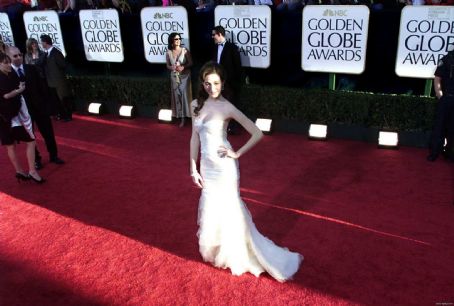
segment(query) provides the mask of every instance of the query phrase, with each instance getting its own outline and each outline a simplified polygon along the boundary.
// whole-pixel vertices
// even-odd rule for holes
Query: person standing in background
[[[25,64],[34,65],[35,65],[40,74],[40,75],[44,80],[44,74],[43,67],[45,63],[46,57],[46,53],[39,48],[39,45],[37,40],[33,38],[30,38],[26,40],[26,52],[24,56],[24,60]]]
[[[61,51],[54,47],[51,37],[46,34],[40,35],[41,44],[47,54],[46,53],[44,68],[44,72],[49,89],[50,99],[54,102],[57,113],[57,120],[61,120],[64,122],[72,121],[72,103],[70,99],[70,92],[66,77],[66,64],[64,56]]]
[[[441,59],[435,72],[434,85],[434,89],[438,102],[430,146],[430,153],[427,157],[427,161],[435,161],[443,150],[443,146],[445,135],[447,140],[447,144],[445,150],[446,157],[454,161],[454,50],[450,51]]]
[[[25,83],[20,81],[18,76],[12,71],[11,60],[8,55],[4,53],[0,53],[0,136],[1,144],[6,147],[7,154],[16,172],[15,176],[18,181],[32,180],[40,184],[45,181],[38,173],[35,168],[35,138],[32,127],[32,122],[22,95],[25,89]],[[29,170],[28,174],[25,173],[17,155],[16,145],[20,142],[26,142],[26,153]]]
[[[182,39],[180,34],[174,32],[169,35],[168,40],[168,50],[166,54],[166,61],[167,69],[170,70],[171,96],[171,102],[172,116],[181,119],[179,127],[184,127],[185,119],[191,117],[189,108],[189,104],[192,99],[191,72],[190,68],[193,64],[190,52],[186,48],[182,47]]]
[[[215,62],[219,64],[224,68],[226,75],[223,91],[223,96],[238,108],[241,107],[241,102],[240,98],[243,81],[243,73],[241,63],[241,59],[239,51],[235,44],[226,40],[225,35],[225,28],[221,26],[215,26],[212,31],[212,37],[215,45],[212,51],[211,59]],[[228,132],[231,134],[237,134],[239,131],[239,127],[233,120],[229,125]]]
[[[33,122],[35,122],[39,130],[45,141],[46,147],[49,153],[49,161],[59,165],[64,164],[64,161],[58,157],[57,145],[56,142],[52,122],[48,113],[47,100],[47,91],[45,87],[44,80],[40,77],[35,65],[23,64],[23,55],[17,47],[12,46],[8,48],[8,54],[12,60],[11,64],[14,72],[18,75],[20,81],[25,82],[25,89],[23,95]],[[42,168],[41,156],[36,148],[35,155],[35,168],[40,169]]]

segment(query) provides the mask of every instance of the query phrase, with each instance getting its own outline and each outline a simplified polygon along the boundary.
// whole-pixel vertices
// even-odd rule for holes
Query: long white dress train
[[[201,159],[200,167],[204,183],[199,204],[198,219],[199,229],[197,234],[199,238],[199,250],[204,260],[210,262],[217,267],[231,269],[232,274],[240,275],[248,271],[256,276],[265,271],[277,280],[282,282],[290,279],[299,269],[303,256],[287,249],[277,246],[270,240],[258,232],[249,212],[239,195],[239,169],[237,160],[229,158],[222,158],[218,155],[217,151],[221,145],[231,149],[231,144],[227,140],[227,121],[212,119],[206,122],[196,117],[194,125],[200,137]]]

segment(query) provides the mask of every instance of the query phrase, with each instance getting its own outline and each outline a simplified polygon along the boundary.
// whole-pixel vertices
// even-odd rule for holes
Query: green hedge
[[[121,77],[103,76],[71,76],[69,79],[75,99],[90,101],[96,100],[103,101],[109,101],[119,103],[141,105],[150,105],[158,107],[168,107],[170,99],[170,82],[165,78]]]
[[[252,117],[263,117],[281,120],[290,120],[306,122],[331,123],[354,125],[366,127],[388,128],[400,131],[429,131],[432,127],[436,103],[435,98],[404,95],[395,95],[323,90],[312,90],[274,86],[254,85],[245,85],[241,95],[243,103],[242,110]],[[120,103],[134,104],[138,106],[151,106],[156,109],[169,107],[170,101],[170,85],[168,79],[163,77],[158,78],[97,76],[88,76],[78,77],[72,76],[70,79],[75,97],[85,101],[99,100]]]

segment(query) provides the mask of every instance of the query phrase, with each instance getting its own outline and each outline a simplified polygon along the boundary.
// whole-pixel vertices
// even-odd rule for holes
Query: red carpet
[[[374,144],[337,140],[323,142],[309,141],[303,135],[279,134],[265,137],[261,143],[241,159],[242,194],[260,231],[278,244],[302,253],[306,259],[292,282],[281,284],[266,275],[259,278],[249,275],[236,277],[202,262],[198,252],[196,219],[199,190],[192,186],[188,169],[190,128],[156,123],[149,119],[125,120],[77,116],[72,123],[55,123],[61,157],[68,163],[62,166],[46,163],[41,173],[48,181],[42,186],[29,182],[18,184],[13,177],[14,171],[8,161],[4,147],[0,153],[0,305],[357,305],[434,305],[438,303],[454,303],[454,165],[441,160],[431,163],[425,161],[426,150],[404,147],[397,150],[378,150]],[[246,139],[245,135],[231,138],[233,144],[238,145]],[[48,160],[42,139],[37,142]],[[19,147],[23,160],[24,145]]]

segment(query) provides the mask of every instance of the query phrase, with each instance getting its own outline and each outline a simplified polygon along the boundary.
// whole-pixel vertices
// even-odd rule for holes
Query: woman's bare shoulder
[[[223,97],[222,100],[223,98],[222,103],[223,101],[222,105],[227,109],[231,110],[235,110],[236,108],[230,101]]]

